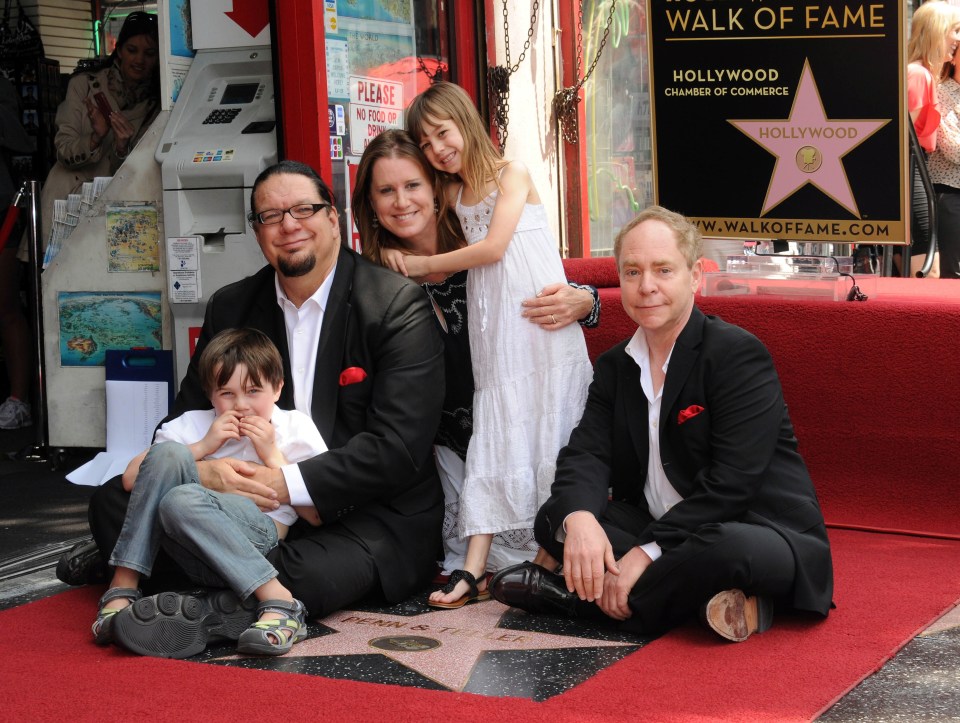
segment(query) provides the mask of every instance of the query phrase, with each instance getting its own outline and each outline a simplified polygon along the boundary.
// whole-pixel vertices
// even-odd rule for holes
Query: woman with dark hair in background
[[[112,176],[155,118],[159,109],[159,58],[157,17],[149,13],[137,11],[127,16],[120,30],[115,49],[99,68],[76,73],[69,81],[65,98],[57,109],[55,142],[57,161],[49,173],[42,190],[41,205],[40,256],[48,244],[53,215],[54,202],[80,190],[82,184],[100,176]],[[25,237],[21,244],[19,258],[28,261]]]
[[[457,216],[449,206],[435,171],[413,139],[404,130],[392,129],[379,134],[366,148],[359,164],[352,200],[353,215],[360,233],[363,256],[381,265],[383,249],[404,249],[425,257],[452,251],[467,245]],[[437,582],[444,582],[450,573],[464,567],[467,542],[457,534],[461,490],[465,476],[465,457],[472,430],[474,383],[467,327],[466,270],[448,276],[428,279],[423,285],[433,303],[445,344],[446,389],[441,420],[435,443],[435,458],[444,492],[443,563]],[[525,300],[525,317],[549,330],[560,329],[580,319],[585,326],[596,326],[599,320],[599,301],[594,288],[559,283],[546,286],[535,299]],[[534,558],[538,550],[532,530],[513,530],[495,535],[488,562],[494,570]]]

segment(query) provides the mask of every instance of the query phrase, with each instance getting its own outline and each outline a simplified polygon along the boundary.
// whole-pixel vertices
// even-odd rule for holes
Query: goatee
[[[315,255],[311,253],[301,258],[279,258],[277,262],[278,271],[284,276],[290,278],[299,277],[307,274],[315,268],[317,260]]]

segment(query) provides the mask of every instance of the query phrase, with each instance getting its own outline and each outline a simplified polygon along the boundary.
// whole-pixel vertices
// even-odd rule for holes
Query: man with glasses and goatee
[[[197,348],[170,415],[210,406],[198,377],[195,361],[216,332],[233,327],[253,327],[266,333],[282,352],[286,383],[277,406],[298,409],[312,417],[330,450],[302,463],[275,470],[230,459],[199,462],[200,482],[207,488],[250,496],[265,510],[283,504],[316,506],[322,523],[318,528],[297,524],[269,557],[279,572],[279,579],[307,608],[311,617],[321,617],[372,594],[393,603],[409,596],[432,579],[443,516],[443,497],[431,454],[444,392],[443,348],[427,296],[417,284],[385,268],[371,264],[340,243],[339,219],[329,188],[311,167],[287,160],[265,169],[256,179],[251,196],[250,221],[268,265],[256,274],[219,290],[209,301]],[[219,636],[255,616],[250,605],[220,610],[202,593],[177,606],[140,604],[144,626],[162,629],[171,641],[170,628],[180,627],[195,635],[199,624],[181,611],[200,610],[200,635]],[[90,510],[91,526],[100,554],[107,559],[120,532],[127,495],[114,479],[95,493]],[[83,560],[62,561],[78,579],[92,560],[92,554]],[[162,583],[169,591],[176,583],[171,580]]]

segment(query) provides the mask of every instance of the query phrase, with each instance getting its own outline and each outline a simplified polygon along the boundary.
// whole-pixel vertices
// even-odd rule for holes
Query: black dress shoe
[[[496,573],[490,581],[489,588],[494,599],[504,604],[524,610],[531,613],[549,613],[581,618],[584,604],[576,594],[568,591],[563,577],[531,562],[525,562],[504,569]]]
[[[56,566],[56,577],[61,581],[67,584],[76,586],[90,584],[101,584],[107,582],[110,575],[108,566],[94,540],[90,539],[76,544],[61,556]]]

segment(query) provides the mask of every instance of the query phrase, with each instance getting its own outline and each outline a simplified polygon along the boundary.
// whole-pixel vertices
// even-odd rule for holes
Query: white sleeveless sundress
[[[557,331],[547,331],[521,316],[523,299],[534,297],[547,284],[566,281],[562,265],[543,205],[526,204],[511,241],[501,261],[469,270],[467,282],[468,327],[475,386],[473,431],[466,458],[466,474],[461,498],[459,531],[462,536],[531,528],[540,505],[548,498],[554,477],[558,453],[582,415],[592,371],[582,330],[576,323]],[[455,206],[469,245],[487,236],[497,191],[473,207],[461,204],[462,187]]]

